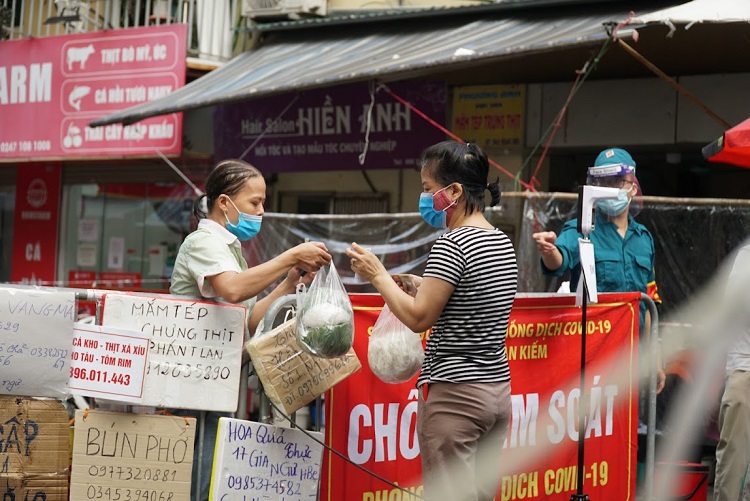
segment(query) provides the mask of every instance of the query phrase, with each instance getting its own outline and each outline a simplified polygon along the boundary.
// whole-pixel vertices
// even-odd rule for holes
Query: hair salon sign
[[[130,125],[115,124],[98,128],[88,128],[88,123],[99,117],[161,97],[184,85],[186,66],[186,26],[182,24],[106,31],[64,36],[34,38],[0,43],[0,139],[0,161],[27,161],[37,159],[64,159],[97,157],[156,156],[156,150],[166,154],[180,154],[182,135],[182,116],[177,114],[155,117]]]

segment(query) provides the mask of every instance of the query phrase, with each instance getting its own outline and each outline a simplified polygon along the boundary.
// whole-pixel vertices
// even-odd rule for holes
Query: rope
[[[467,142],[428,116],[409,102],[396,94],[383,84],[378,87],[382,89],[392,97],[409,108],[412,111],[448,136],[457,141],[463,143]],[[488,163],[508,176],[527,189],[534,191],[533,186],[517,179],[515,175],[490,158],[488,158]]]
[[[269,400],[270,405],[279,413],[279,415],[286,419],[298,430],[317,443],[321,445],[326,449],[340,458],[359,469],[365,473],[385,483],[394,488],[409,494],[413,499],[420,500],[424,500],[424,498],[411,491],[396,484],[390,481],[368,469],[351,461],[348,457],[337,451],[310,433],[296,425],[292,418],[279,409],[274,403]]]
[[[535,187],[539,186],[540,184],[536,177],[540,169],[556,133],[559,128],[572,100],[580,88],[599,62],[611,45],[612,41],[609,37],[604,43],[597,54],[591,57],[580,70],[576,70],[576,78],[571,88],[566,100],[553,123],[548,126],[539,142],[536,144],[519,170],[517,177],[522,173],[531,159],[539,148],[544,137],[548,137],[542,153],[533,172],[530,182]]]
[[[671,87],[679,93],[691,101],[718,123],[725,129],[731,128],[731,125],[720,117],[706,105],[703,103],[694,95],[683,86],[674,80],[621,39],[617,39],[617,43],[627,52],[663,80]]]

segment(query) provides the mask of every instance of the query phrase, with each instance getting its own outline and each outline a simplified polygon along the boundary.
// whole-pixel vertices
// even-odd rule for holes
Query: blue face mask
[[[228,231],[234,235],[241,241],[247,241],[253,238],[260,231],[262,220],[262,216],[256,216],[247,214],[240,211],[239,210],[230,198],[229,200],[240,215],[237,224],[231,223],[225,212],[225,218],[227,219],[225,227]]]
[[[447,213],[443,210],[438,211],[434,207],[434,195],[431,193],[423,193],[420,195],[419,206],[419,210],[422,217],[430,226],[437,228],[447,228]]]
[[[630,201],[627,197],[629,190],[623,189],[619,189],[619,199],[603,199],[597,201],[597,209],[607,216],[614,217],[626,210]]]

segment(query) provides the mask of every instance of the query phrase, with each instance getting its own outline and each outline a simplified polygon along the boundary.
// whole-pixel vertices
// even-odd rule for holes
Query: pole
[[[581,329],[582,333],[581,348],[580,373],[580,390],[578,410],[578,450],[577,473],[577,490],[576,494],[571,495],[571,501],[589,501],[588,495],[583,493],[584,471],[584,448],[586,417],[588,413],[588,398],[586,398],[584,390],[585,380],[586,350],[588,290],[583,272],[580,277],[583,288],[582,315],[582,325]]]

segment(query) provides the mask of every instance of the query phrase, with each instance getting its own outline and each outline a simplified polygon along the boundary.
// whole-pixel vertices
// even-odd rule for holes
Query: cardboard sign
[[[353,348],[343,357],[332,359],[316,357],[302,350],[297,342],[295,334],[296,319],[292,319],[280,325],[269,332],[255,337],[246,343],[246,348],[251,358],[255,371],[263,385],[266,394],[271,401],[289,415],[311,402],[320,395],[361,368],[361,364]]]
[[[260,423],[229,418],[220,418],[214,464],[209,497],[210,501],[248,501],[253,499],[294,501],[313,500],[317,497],[323,446],[299,430],[277,427]],[[322,433],[310,433],[322,442]]]
[[[109,501],[138,500],[182,501],[189,499],[196,423],[195,418],[78,410],[75,419],[70,501],[88,501],[94,499]]]
[[[245,327],[245,306],[164,296],[159,297],[139,295],[105,294],[101,325],[143,332],[151,337],[142,403],[151,406],[235,412],[238,402],[242,347]]]
[[[79,323],[75,323],[71,357],[70,378],[70,393],[129,402],[141,402],[150,340],[150,335],[141,332]]]
[[[38,400],[4,396],[0,396],[0,468],[0,499],[25,501],[29,500],[68,501],[69,444],[70,436],[67,411],[60,401],[52,400]]]
[[[73,292],[44,291],[32,289],[0,287],[0,395],[23,395],[64,399],[68,396],[69,365],[75,308],[75,296]]]

